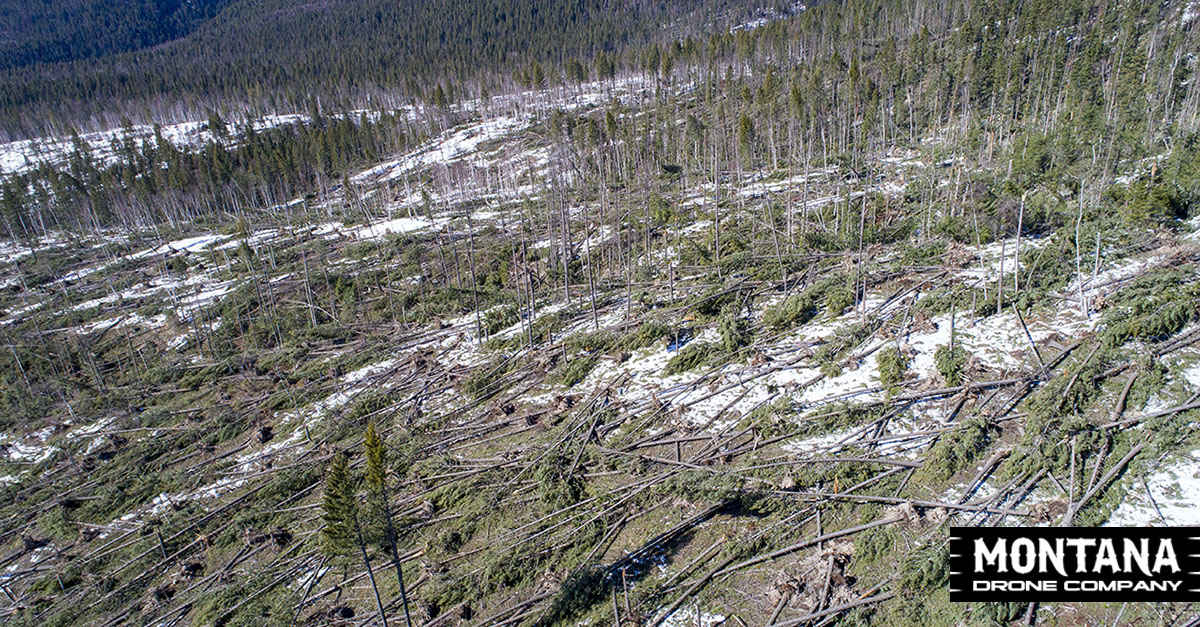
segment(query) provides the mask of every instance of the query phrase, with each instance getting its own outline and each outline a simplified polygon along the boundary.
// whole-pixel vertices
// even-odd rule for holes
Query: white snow
[[[1195,388],[1200,389],[1200,362],[1196,362],[1181,372],[1180,376]]]
[[[156,247],[130,255],[128,259],[136,260],[159,254],[181,252],[186,251],[192,253],[203,251],[214,244],[227,238],[229,236],[217,234],[205,234],[166,242]]]
[[[960,277],[977,279],[983,281],[994,282],[1000,278],[1002,270],[1007,287],[1012,284],[1012,273],[1018,269],[1022,271],[1026,269],[1018,256],[1018,250],[1023,253],[1031,249],[1040,249],[1050,242],[1049,238],[1021,238],[1019,249],[1016,237],[995,241],[981,247],[970,248],[977,256],[977,263],[970,267],[955,271]]]
[[[0,145],[0,175],[25,172],[44,162],[58,164],[65,162],[75,151],[75,144],[69,136],[57,136],[15,141]],[[136,150],[141,150],[143,146],[155,144],[154,127],[150,125],[134,125],[127,129],[119,128],[81,134],[79,138],[88,153],[101,164],[110,164],[116,162],[119,156],[114,144],[122,145],[130,141]],[[206,144],[217,138],[208,130],[206,122],[189,121],[180,123],[161,125],[161,132],[164,140],[181,150],[193,149]],[[255,130],[260,131],[279,126],[308,120],[307,116],[299,114],[268,115],[252,121]],[[235,133],[245,122],[226,124],[231,133]]]
[[[381,183],[398,179],[406,174],[427,166],[448,164],[478,150],[482,144],[512,132],[528,124],[528,119],[508,116],[501,116],[462,125],[454,129],[448,130],[416,150],[394,160],[382,163],[357,174],[350,180],[355,183],[364,183],[368,182]]]
[[[1149,525],[1184,526],[1200,526],[1200,450],[1194,450],[1175,461],[1165,464],[1145,478],[1146,487],[1138,477],[1127,486],[1127,493],[1123,502],[1112,515],[1106,524],[1110,526],[1145,526]],[[1155,508],[1155,503],[1162,514],[1161,519]]]
[[[207,234],[166,242],[148,249],[122,256],[107,262],[83,268],[69,273],[61,277],[56,283],[73,282],[97,272],[105,270],[125,261],[140,260],[159,255],[174,254],[182,252],[197,253],[208,249],[229,236],[215,234]]]
[[[661,627],[715,627],[724,623],[726,616],[701,611],[696,605],[688,607],[681,607],[662,619],[660,623]],[[664,608],[659,614],[666,610]]]
[[[4,452],[9,461],[31,464],[41,463],[59,449],[46,443],[46,439],[50,432],[48,428],[32,434],[19,441],[9,441],[10,436],[6,434],[0,434],[0,451]]]
[[[361,239],[376,239],[389,234],[402,234],[416,231],[430,227],[433,223],[426,220],[411,218],[396,218],[362,227],[353,232],[355,236]]]

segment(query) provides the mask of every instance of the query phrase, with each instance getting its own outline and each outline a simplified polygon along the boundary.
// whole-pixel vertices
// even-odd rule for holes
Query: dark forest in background
[[[330,103],[362,103],[381,90],[398,90],[409,96],[425,97],[437,83],[496,82],[496,70],[527,67],[534,62],[559,66],[572,57],[589,58],[689,32],[699,32],[752,15],[771,3],[721,0],[682,0],[670,2],[583,0],[535,0],[517,3],[500,0],[363,0],[359,1],[215,0],[181,3],[176,0],[40,0],[5,0],[0,16],[0,126],[9,133],[39,135],[51,120],[69,123],[122,108],[139,114],[148,106],[160,108],[198,103],[231,102],[284,109],[301,107],[311,97]]]
[[[893,146],[918,146],[931,134],[952,132],[946,139],[981,167],[1004,170],[1005,197],[1042,185],[1098,189],[1127,162],[1170,149],[1167,176],[1152,189],[1134,191],[1150,213],[1179,216],[1195,199],[1198,177],[1196,128],[1200,86],[1193,78],[1198,20],[1188,19],[1181,3],[1129,2],[1109,7],[1079,0],[987,3],[874,0],[826,3],[751,27],[603,50],[610,43],[654,23],[627,12],[620,25],[597,17],[593,29],[578,25],[609,11],[567,2],[535,3],[514,17],[489,2],[449,3],[438,13],[435,2],[419,10],[421,19],[403,21],[379,8],[379,20],[351,38],[368,2],[328,13],[346,20],[279,17],[273,30],[260,18],[266,2],[238,4],[186,40],[147,52],[136,81],[120,80],[117,57],[85,72],[76,65],[58,66],[64,77],[20,83],[22,88],[0,88],[5,123],[52,120],[74,106],[80,93],[110,93],[112,103],[140,103],[140,111],[164,94],[224,93],[200,109],[223,139],[195,151],[182,151],[165,141],[117,146],[117,164],[94,160],[82,144],[65,168],[45,166],[8,180],[0,207],[14,226],[32,212],[47,212],[37,223],[101,224],[134,216],[139,223],[168,214],[189,218],[211,211],[215,197],[250,206],[271,204],[339,183],[345,174],[447,129],[463,119],[454,101],[516,89],[612,80],[627,72],[650,73],[660,87],[654,114],[634,121],[610,106],[604,114],[546,120],[544,130],[596,164],[612,158],[622,180],[657,175],[661,163],[678,164],[694,176],[705,176],[715,163],[742,170],[768,171],[837,163],[868,175],[870,154]],[[311,121],[260,132],[226,123],[217,111],[276,95],[288,94],[275,110],[307,112]],[[416,121],[380,105],[375,116],[341,114],[338,105],[387,83],[435,114]],[[210,49],[204,42],[226,31],[240,34],[211,59],[167,53]],[[594,55],[553,60],[558,35]],[[345,40],[292,35],[292,28],[324,33],[345,29]],[[476,50],[509,70],[484,75]],[[427,72],[447,68],[440,78],[419,79],[413,65]],[[241,50],[270,51],[271,62],[261,62]],[[665,20],[667,9],[655,4],[641,10]],[[374,46],[375,37],[397,42],[393,48]],[[525,53],[501,54],[528,40]],[[451,39],[459,23],[476,25]],[[391,55],[409,62],[371,61]],[[41,72],[31,65],[10,72]]]

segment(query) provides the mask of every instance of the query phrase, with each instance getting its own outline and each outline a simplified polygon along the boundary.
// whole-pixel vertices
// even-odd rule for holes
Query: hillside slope
[[[9,625],[396,625],[489,625],[1186,624],[1197,616],[1193,603],[949,603],[949,536],[951,526],[1200,525],[1194,500],[1200,463],[1200,128],[1194,7],[1186,2],[1100,6],[1079,2],[926,5],[915,3],[836,2],[744,23],[701,44],[639,48],[604,76],[404,106],[209,116],[173,125],[140,125],[4,145],[0,259],[0,616]]]
[[[612,54],[686,34],[703,36],[714,25],[726,26],[754,14],[767,2],[735,3],[724,0],[686,0],[672,3],[586,0],[541,0],[517,3],[481,0],[314,2],[299,3],[280,0],[209,0],[192,3],[161,2],[95,3],[70,0],[22,4],[0,17],[0,128],[21,139],[45,130],[48,115],[60,123],[87,124],[97,117],[126,115],[143,117],[146,108],[168,113],[183,104],[195,111],[215,105],[265,107],[277,103],[304,108],[311,102],[362,104],[395,91],[407,98],[432,99],[435,89],[449,90],[452,101],[467,91],[506,89],[511,75],[521,74],[528,84],[552,82],[571,59],[590,64],[599,54]]]

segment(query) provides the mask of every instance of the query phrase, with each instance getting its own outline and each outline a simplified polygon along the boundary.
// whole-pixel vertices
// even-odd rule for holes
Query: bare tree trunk
[[[355,523],[358,539],[357,545],[360,550],[362,559],[367,571],[383,626],[387,627],[387,622],[386,615],[369,560],[366,550],[366,542],[360,527]]]

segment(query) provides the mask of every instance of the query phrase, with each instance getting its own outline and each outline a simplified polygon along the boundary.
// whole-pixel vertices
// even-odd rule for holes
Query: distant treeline
[[[311,97],[363,104],[366,97],[383,90],[430,98],[435,87],[471,81],[485,84],[497,70],[529,67],[534,62],[558,67],[571,58],[590,59],[714,24],[754,14],[757,7],[771,3],[722,0],[680,0],[669,2],[586,0],[421,0],[357,0],[353,2],[270,0],[210,0],[194,3],[160,0],[101,2],[94,0],[56,0],[50,3],[8,3],[0,20],[0,71],[0,126],[12,135],[40,134],[51,119],[65,124],[122,108],[139,115],[147,103],[251,103],[281,109],[296,109]]]
[[[1157,215],[1186,215],[1200,196],[1200,155],[1197,139],[1200,81],[1196,81],[1198,23],[1181,0],[1163,3],[1137,0],[1107,7],[1088,0],[1002,0],[981,5],[965,1],[864,0],[825,3],[757,27],[654,43],[555,64],[534,60],[516,65],[509,80],[531,86],[614,78],[632,70],[658,77],[654,105],[636,113],[609,102],[595,110],[546,116],[544,138],[570,146],[578,192],[586,196],[600,184],[639,182],[653,188],[664,170],[715,181],[727,172],[779,172],[836,164],[850,178],[866,182],[882,151],[897,148],[925,151],[957,169],[951,188],[934,187],[934,179],[909,181],[929,215],[936,201],[946,207],[961,229],[976,228],[962,207],[983,207],[998,220],[1014,222],[1024,191],[1038,189],[1061,198],[1080,193],[1095,201],[1121,171],[1150,170],[1155,187],[1137,192],[1137,203]],[[45,168],[8,184],[4,208],[11,219],[31,211],[51,211],[55,222],[100,222],[133,199],[157,198],[166,191],[195,209],[215,202],[204,194],[227,183],[239,190],[271,190],[270,198],[314,190],[319,180],[336,180],[351,166],[364,165],[442,127],[445,119],[422,132],[388,114],[375,121],[328,118],[314,125],[241,136],[226,146],[213,144],[194,154],[176,154],[170,147],[124,153],[118,166],[89,165],[84,155],[58,171]],[[418,86],[434,117],[448,115],[452,101],[484,89],[486,82],[458,82],[452,75]]]
[[[20,237],[34,230],[28,216],[39,213],[39,222],[86,228],[115,222],[146,224],[164,220],[189,219],[241,206],[257,208],[286,201],[342,182],[349,167],[366,165],[404,147],[421,134],[393,113],[354,117],[314,114],[312,120],[256,131],[251,123],[232,128],[214,112],[207,123],[215,137],[197,150],[180,149],[164,137],[159,127],[150,141],[114,140],[115,160],[99,159],[77,135],[66,163],[55,166],[47,164],[5,180],[0,198],[0,214],[9,228]]]

